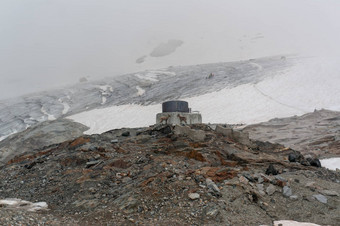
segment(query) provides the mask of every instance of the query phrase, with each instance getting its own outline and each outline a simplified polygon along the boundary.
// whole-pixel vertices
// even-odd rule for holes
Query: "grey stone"
[[[333,196],[339,196],[339,193],[335,192],[337,191],[327,190],[320,190],[319,192],[324,195]]]
[[[297,200],[298,198],[298,196],[296,195],[291,195],[289,198],[292,200]]]
[[[327,197],[325,197],[325,196],[321,194],[316,194],[318,195],[313,195],[314,199],[315,198],[320,202],[326,204],[327,202]]]
[[[219,212],[218,208],[214,207],[212,207],[208,209],[206,213],[207,216],[212,217],[216,217],[217,216]]]
[[[243,176],[240,176],[239,181],[244,184],[248,184],[249,182],[247,178]]]
[[[126,131],[122,133],[121,136],[130,136],[130,132],[128,131]]]
[[[90,167],[95,165],[101,162],[100,160],[96,160],[94,161],[90,161],[86,163],[86,167]]]
[[[205,132],[202,130],[196,130],[189,128],[191,127],[186,126],[182,126],[176,125],[174,131],[175,134],[180,135],[184,135],[191,139],[191,140],[196,141],[204,141],[204,140],[206,136]]]
[[[266,192],[269,196],[270,195],[274,194],[276,190],[276,187],[273,185],[271,184],[267,187]]]
[[[262,184],[256,184],[257,187],[259,192],[261,195],[265,195],[264,189],[264,185]]]
[[[197,193],[189,193],[188,195],[191,200],[195,200],[200,198],[200,195]]]
[[[289,181],[287,179],[279,175],[275,175],[275,179],[286,182]]]
[[[118,139],[114,139],[110,141],[112,142],[110,143],[118,143]]]
[[[283,189],[283,195],[286,197],[290,197],[292,195],[292,191],[290,187],[286,186],[284,186]]]
[[[258,183],[263,183],[264,181],[264,180],[261,176],[259,177],[258,178]]]
[[[207,178],[206,181],[207,187],[212,190],[218,193],[220,193],[220,189],[218,187],[211,179]]]
[[[255,147],[254,146],[253,142],[249,139],[249,134],[245,132],[238,131],[231,128],[226,128],[219,125],[217,125],[215,131],[218,133],[220,133],[227,137],[229,139],[251,147]]]

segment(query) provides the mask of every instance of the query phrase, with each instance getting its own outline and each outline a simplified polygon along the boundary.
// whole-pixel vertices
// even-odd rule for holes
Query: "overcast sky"
[[[229,61],[281,54],[295,54],[319,56],[340,56],[340,0],[334,0],[0,0],[0,99],[37,91],[53,88],[67,84],[77,83],[80,77],[89,77],[90,80],[153,68],[161,68],[173,65],[183,65]],[[168,55],[154,58],[149,54],[159,45],[173,39],[184,42]],[[146,56],[143,63],[136,63],[136,59]]]

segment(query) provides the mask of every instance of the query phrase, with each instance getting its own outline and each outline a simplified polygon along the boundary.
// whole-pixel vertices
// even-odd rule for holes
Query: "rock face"
[[[23,153],[30,152],[35,150],[39,150],[47,146],[60,143],[77,137],[82,135],[88,128],[80,123],[72,122],[71,120],[63,119],[59,119],[52,122],[48,121],[41,123],[37,125],[33,126],[25,131],[14,135],[1,142],[0,143],[0,166],[4,164],[9,160],[15,156]]]
[[[132,224],[151,225],[271,225],[276,219],[289,219],[320,224],[335,225],[339,222],[340,210],[338,191],[340,190],[339,173],[316,167],[302,165],[298,162],[289,162],[287,150],[281,145],[252,141],[251,146],[230,139],[206,125],[201,124],[188,127],[184,133],[178,134],[173,126],[159,125],[146,128],[114,130],[99,135],[83,136],[48,146],[13,157],[1,169],[0,180],[1,198],[11,197],[32,202],[46,202],[50,210],[39,215],[43,218],[47,214],[73,222],[79,225],[94,225],[103,224],[128,225]],[[204,134],[205,139],[191,139],[187,134],[192,130]],[[264,175],[270,164],[277,170],[278,175]],[[287,187],[293,191],[294,197],[286,192],[288,199],[281,191]],[[324,204],[322,197],[327,195],[327,203]],[[130,136],[122,136],[127,130]],[[2,205],[1,211],[6,211]]]
[[[319,110],[304,115],[278,119],[279,118],[273,119],[267,122],[251,125],[244,128],[243,131],[250,133],[250,138],[263,141],[268,141],[274,143],[278,143],[291,148],[300,152],[304,155],[310,154],[317,157],[321,156],[326,157],[340,156],[340,139],[339,135],[340,127],[340,112],[324,110]],[[292,161],[299,161],[299,156],[292,155],[288,158]],[[309,164],[315,165],[319,165],[320,162],[313,161]]]

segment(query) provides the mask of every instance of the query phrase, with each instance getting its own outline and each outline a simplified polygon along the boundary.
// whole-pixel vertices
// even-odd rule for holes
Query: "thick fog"
[[[230,61],[282,54],[299,54],[305,56],[340,56],[340,0],[334,0],[131,0],[1,0],[0,5],[0,99],[77,83],[85,78],[89,80],[148,69],[165,67],[173,65],[183,65]]]

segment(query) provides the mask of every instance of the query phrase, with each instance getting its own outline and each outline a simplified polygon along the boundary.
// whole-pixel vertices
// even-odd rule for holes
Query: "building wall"
[[[156,116],[156,123],[159,124],[161,123],[161,118],[170,116],[169,117],[167,121],[167,124],[175,125],[188,124],[197,124],[202,123],[202,118],[201,114],[197,113],[192,113],[174,112],[168,112],[164,113],[158,113]],[[185,117],[186,121],[180,121],[180,118],[177,116]],[[166,121],[164,120],[163,119],[162,124],[166,124]]]

